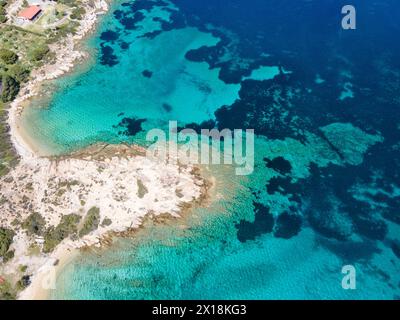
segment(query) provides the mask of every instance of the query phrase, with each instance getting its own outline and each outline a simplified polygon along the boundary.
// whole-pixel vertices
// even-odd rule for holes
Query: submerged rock
[[[363,156],[370,146],[383,141],[383,137],[379,135],[373,135],[365,133],[365,132],[349,123],[334,123],[320,128],[324,136],[330,144],[342,158],[342,160],[352,165],[360,165],[363,161]]]
[[[394,254],[400,259],[400,242],[398,241],[392,241],[391,243],[391,247]]]
[[[266,158],[264,158],[267,167],[272,169],[283,175],[291,173],[292,167],[290,163],[290,162],[283,157],[281,156],[280,156],[271,160]]]
[[[295,236],[300,232],[302,224],[302,218],[300,215],[288,213],[289,212],[285,212],[278,216],[276,223],[274,234],[275,237],[280,238],[289,239]]]
[[[273,231],[274,223],[274,219],[273,215],[269,212],[269,208],[259,203],[254,202],[254,207],[255,217],[254,222],[249,222],[245,220],[240,221],[240,223],[236,225],[237,230],[237,237],[240,242],[245,242],[249,240],[253,240],[265,233],[270,233]]]

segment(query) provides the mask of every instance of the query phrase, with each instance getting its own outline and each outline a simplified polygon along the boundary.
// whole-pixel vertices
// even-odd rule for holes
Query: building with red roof
[[[22,18],[26,20],[33,21],[41,12],[42,11],[40,7],[36,5],[32,5],[34,6],[30,6],[22,10],[18,13],[18,17]]]

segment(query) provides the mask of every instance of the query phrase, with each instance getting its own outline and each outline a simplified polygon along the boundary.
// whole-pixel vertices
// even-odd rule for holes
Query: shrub
[[[11,251],[7,251],[4,255],[3,258],[3,262],[6,263],[12,259],[13,259],[15,254],[15,250],[9,250]]]
[[[19,82],[12,77],[6,74],[7,75],[3,75],[1,82],[2,86],[1,99],[4,102],[8,102],[14,100],[18,93],[20,88],[20,86]]]
[[[83,7],[78,7],[73,9],[71,14],[70,17],[72,19],[77,20],[81,20],[83,15],[86,13],[85,9]]]
[[[10,66],[8,69],[8,74],[21,83],[25,82],[29,79],[30,71],[30,70],[24,67],[19,64],[17,64]]]
[[[8,281],[4,281],[3,283],[0,283],[0,300],[14,300],[16,299],[16,295],[13,289]]]
[[[7,22],[7,17],[5,15],[1,14],[0,15],[0,23],[4,23]]]
[[[3,257],[7,252],[9,248],[12,243],[14,235],[14,233],[12,230],[0,227],[0,257]]]
[[[65,5],[72,6],[76,5],[76,2],[78,1],[74,0],[59,0],[58,2]]]
[[[0,60],[7,64],[12,64],[16,63],[18,59],[18,55],[12,51],[4,48],[0,49]]]
[[[45,228],[46,223],[44,218],[38,213],[32,213],[23,223],[21,227],[27,231],[28,235],[34,235],[32,234],[39,235],[43,235]]]
[[[80,216],[73,214],[63,216],[58,226],[56,227],[51,227],[45,232],[44,239],[43,252],[50,252],[62,241],[69,236],[77,232],[77,225],[80,220]]]
[[[39,61],[43,60],[46,55],[47,55],[49,51],[49,47],[45,44],[44,44],[32,49],[28,54],[30,58],[31,59],[36,62]]]
[[[79,236],[82,237],[97,229],[100,221],[100,209],[96,207],[92,207],[87,213],[82,227],[80,231],[79,232]]]
[[[110,226],[112,224],[112,220],[108,218],[104,218],[104,219],[101,224],[102,227]]]
[[[19,269],[21,271],[19,272],[25,273],[28,268],[28,266],[26,265],[21,265]]]

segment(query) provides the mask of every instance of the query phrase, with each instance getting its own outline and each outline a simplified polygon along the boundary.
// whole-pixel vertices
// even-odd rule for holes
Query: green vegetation
[[[73,9],[71,14],[70,17],[72,19],[77,20],[81,20],[83,16],[86,12],[84,8],[82,7],[77,7]]]
[[[9,102],[13,100],[19,92],[21,85],[28,81],[31,70],[40,66],[45,62],[50,60],[54,57],[50,53],[49,44],[54,43],[69,34],[75,34],[77,26],[85,11],[79,0],[64,0],[58,1],[59,5],[56,5],[55,10],[56,15],[60,20],[65,16],[64,12],[58,12],[59,8],[63,11],[67,8],[66,12],[71,12],[71,19],[62,24],[50,29],[41,28],[41,25],[36,23],[24,28],[10,24],[3,24],[7,21],[5,7],[9,1],[7,0],[0,0],[0,101],[5,102]],[[0,165],[2,159],[0,157]]]
[[[21,265],[19,268],[20,272],[25,273],[28,267],[27,265]]]
[[[28,53],[29,58],[33,61],[36,62],[43,60],[45,57],[49,52],[49,48],[47,44],[42,44],[35,47],[31,50]]]
[[[43,251],[47,253],[52,251],[59,243],[69,236],[77,233],[77,226],[80,220],[80,216],[75,214],[71,214],[63,216],[58,226],[56,227],[51,227],[45,232],[44,236],[44,240]]]
[[[55,6],[54,15],[43,25],[39,22],[44,20],[44,19],[24,27],[20,27],[7,22],[5,7],[12,1],[9,0],[0,0],[0,176],[7,174],[12,167],[18,162],[18,158],[9,140],[8,131],[8,127],[5,120],[7,115],[6,109],[8,103],[14,100],[23,85],[30,80],[30,75],[32,70],[41,66],[45,63],[52,61],[54,54],[50,52],[49,45],[56,42],[70,34],[75,34],[80,20],[85,12],[80,0],[59,0]],[[67,19],[59,25],[54,28],[46,28],[46,23],[50,21],[58,21],[64,18],[69,12],[72,19]],[[24,5],[28,4],[25,0]]]
[[[137,180],[138,192],[138,196],[139,198],[143,198],[148,192],[148,190],[141,180],[139,179]]]
[[[0,2],[0,23],[4,23],[7,22],[6,11],[4,7],[7,5],[7,1],[3,0],[1,1]]]
[[[5,280],[1,283],[0,284],[0,300],[14,300],[16,299],[16,295],[15,291],[7,280]]]
[[[9,261],[14,258],[15,252],[14,250],[10,250],[6,252],[3,257],[3,262],[5,263]]]
[[[100,209],[96,207],[92,207],[87,213],[84,220],[83,225],[80,231],[79,232],[79,236],[82,237],[97,229],[99,225],[100,221]]]
[[[29,80],[30,70],[27,68],[19,64],[14,64],[8,68],[8,74],[20,83],[26,82]]]
[[[108,218],[104,218],[104,219],[101,224],[102,227],[110,226],[112,224],[112,220]]]
[[[45,228],[46,223],[45,220],[40,214],[35,212],[36,213],[32,213],[24,222],[23,221],[22,228],[26,230],[28,235],[38,235],[40,236],[44,234]]]
[[[0,227],[0,257],[4,257],[8,251],[12,243],[14,235],[14,233],[12,230]]]
[[[79,24],[75,21],[70,21],[69,23],[61,25],[56,27],[54,32],[52,32],[51,36],[50,36],[48,41],[49,43],[53,43],[60,40],[62,38],[63,38],[69,34],[75,34],[77,29],[77,24]]]
[[[4,104],[0,101],[0,176],[7,174],[10,168],[16,164],[18,160],[8,136],[8,127],[6,124],[6,119],[7,113]]]
[[[1,48],[0,51],[0,59],[3,63],[8,64],[12,64],[16,63],[18,59],[18,55],[14,52],[10,50],[5,48]]]
[[[76,6],[77,4],[77,0],[60,0],[57,2],[68,6]]]
[[[20,87],[20,83],[12,77],[10,75],[4,74],[1,79],[2,92],[1,93],[1,101],[4,102],[9,102],[13,100],[17,95],[19,91]]]
[[[21,291],[23,290],[30,285],[31,281],[30,276],[26,275],[23,275],[20,280],[16,283],[16,289],[17,291]]]

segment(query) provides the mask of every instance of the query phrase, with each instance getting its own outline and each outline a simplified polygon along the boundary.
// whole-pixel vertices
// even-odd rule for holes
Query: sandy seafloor
[[[187,216],[163,225],[151,224],[137,233],[133,239],[117,239],[112,247],[83,253],[68,264],[57,277],[57,288],[50,297],[56,299],[379,299],[398,299],[400,295],[400,178],[400,96],[400,48],[385,30],[398,30],[398,21],[386,15],[398,3],[388,0],[379,6],[371,1],[356,1],[360,12],[367,16],[356,31],[340,31],[340,1],[328,1],[312,6],[309,1],[252,1],[156,1],[138,1],[115,3],[88,45],[97,51],[96,62],[89,67],[55,81],[55,90],[50,99],[36,101],[24,111],[21,123],[28,134],[53,153],[63,153],[97,142],[133,142],[144,144],[146,130],[156,127],[165,128],[169,120],[177,120],[182,127],[253,128],[257,135],[255,152],[256,166],[252,176],[237,177],[231,167],[215,166],[209,168],[217,181],[209,204],[192,210]],[[342,266],[352,264],[357,269],[357,290],[342,290]],[[379,20],[382,24],[373,29],[367,27]]]

